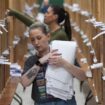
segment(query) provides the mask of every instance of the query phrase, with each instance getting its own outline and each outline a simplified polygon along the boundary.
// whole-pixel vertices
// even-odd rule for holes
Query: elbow
[[[23,87],[28,87],[30,85],[29,81],[25,80],[27,79],[21,78],[21,83]]]
[[[86,76],[82,76],[84,77],[80,78],[80,81],[84,81],[88,79],[87,78]]]
[[[26,88],[28,85],[28,84],[22,81],[21,82],[22,86]]]
[[[81,80],[79,81],[83,81],[87,80],[87,78],[85,72],[82,71],[79,75],[78,73],[77,79]]]
[[[21,82],[22,86],[26,88],[28,85],[26,82],[22,81]]]
[[[79,79],[80,81],[84,81],[88,79],[87,78],[84,72],[80,77]]]

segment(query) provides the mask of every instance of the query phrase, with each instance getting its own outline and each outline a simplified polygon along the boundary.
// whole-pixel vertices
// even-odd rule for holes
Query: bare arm
[[[58,67],[62,67],[66,69],[64,70],[66,70],[71,74],[80,80],[85,80],[86,78],[86,77],[85,73],[83,69],[72,64],[71,64],[60,56],[55,56],[55,55],[51,57],[50,56],[49,63],[50,64]]]
[[[35,78],[40,68],[40,66],[35,65],[29,69],[21,78],[21,82],[24,87],[29,86],[33,81]],[[50,59],[50,57],[52,57],[53,55],[60,56],[61,54],[60,53],[56,53],[57,50],[54,50],[51,52],[43,56],[43,57],[39,59],[39,61],[42,64],[46,63]],[[62,60],[63,61],[63,60]],[[63,62],[62,62],[63,63]]]
[[[36,76],[40,68],[39,66],[35,65],[29,69],[21,78],[21,82],[24,87],[26,87],[30,85],[32,83]]]
[[[47,62],[47,61],[49,57],[49,54],[51,53],[49,53],[45,55],[36,62],[36,64],[34,64],[30,69],[28,66],[28,71],[24,74],[23,75],[21,78],[21,82],[24,87],[26,87],[30,85],[34,80],[37,74],[40,69],[40,66]],[[28,63],[25,64],[28,65],[29,65],[29,61]]]
[[[80,80],[82,80],[82,81],[86,79],[86,77],[85,73],[82,69],[82,68],[76,66],[71,64],[66,61],[64,61],[63,67],[70,73],[74,76]]]

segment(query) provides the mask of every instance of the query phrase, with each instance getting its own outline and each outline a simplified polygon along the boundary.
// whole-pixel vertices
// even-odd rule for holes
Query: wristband
[[[43,66],[42,65],[38,59],[35,64],[39,66]]]

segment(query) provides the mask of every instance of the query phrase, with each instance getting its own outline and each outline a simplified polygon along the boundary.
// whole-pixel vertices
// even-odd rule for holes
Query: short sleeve
[[[37,57],[36,56],[32,56],[30,57],[26,60],[26,61],[24,65],[23,73],[22,74],[26,73],[35,63],[37,61]]]

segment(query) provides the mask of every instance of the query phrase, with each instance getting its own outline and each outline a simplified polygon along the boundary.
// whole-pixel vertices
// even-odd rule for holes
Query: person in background
[[[69,13],[66,11],[65,11],[63,7],[53,5],[49,5],[49,6],[46,13],[45,12],[44,19],[44,23],[48,25],[50,29],[51,35],[51,40],[70,40],[72,39],[72,35],[70,21]],[[6,16],[13,16],[17,18],[18,19],[27,26],[29,26],[27,27],[31,26],[33,23],[38,22],[33,19],[26,16],[22,13],[20,13],[20,12],[16,10],[11,9],[6,12]]]
[[[72,39],[72,35],[70,21],[69,13],[66,11],[65,10],[63,7],[58,6],[54,5],[50,5],[49,8],[48,8],[46,13],[45,14],[44,19],[44,23],[45,23],[49,26],[51,34],[51,40],[71,40]]]
[[[49,0],[43,0],[42,6],[41,7],[40,12],[44,14],[46,13],[49,6]]]
[[[72,39],[72,35],[70,23],[69,19],[70,19],[68,12],[64,10],[64,8],[59,6],[51,5],[50,5],[47,10],[47,11],[44,16],[44,24],[45,23],[49,26],[51,33],[51,40],[70,40]],[[34,23],[36,22],[36,21],[26,17],[25,15],[16,10],[11,10],[11,9],[6,12],[6,16],[14,16],[27,26],[29,27],[30,26]],[[40,15],[38,16],[42,18],[42,15]],[[43,19],[41,19],[42,20],[43,22]],[[37,18],[36,20],[38,20]]]
[[[38,52],[34,55],[28,58],[25,63],[24,68],[23,74],[21,78],[21,82],[24,87],[26,87],[30,85],[31,84],[33,84],[32,89],[32,98],[35,102],[35,105],[76,105],[75,97],[73,94],[72,99],[66,101],[55,97],[49,94],[47,94],[46,89],[46,78],[45,80],[46,69],[48,64],[53,65],[55,66],[64,68],[69,73],[80,80],[85,80],[86,78],[84,71],[80,68],[67,62],[66,60],[62,58],[60,53],[56,52],[58,51],[54,49],[51,51],[50,50],[49,44],[50,38],[50,34],[48,30],[48,26],[47,28],[46,25],[42,23],[36,23],[31,26],[30,25],[29,31],[30,39],[32,44],[35,48],[37,51]]]

